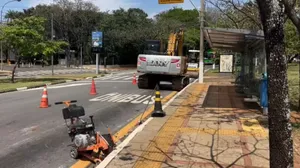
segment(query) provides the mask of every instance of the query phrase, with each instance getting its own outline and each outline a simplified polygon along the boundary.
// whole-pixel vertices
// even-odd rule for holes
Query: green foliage
[[[195,28],[190,28],[192,29],[188,29],[185,33],[185,45],[192,47],[194,47],[198,45],[199,44],[199,40],[200,30]]]
[[[28,57],[35,56],[39,54],[43,54],[48,56],[58,51],[62,47],[66,46],[68,44],[64,42],[47,41],[44,36],[45,30],[44,25],[45,19],[41,17],[29,16],[31,17],[26,17],[14,20],[6,26],[2,27],[1,40],[5,41],[7,45],[14,49],[19,56]]]
[[[143,51],[144,42],[149,39],[158,40],[162,40],[166,43],[171,32],[183,27],[184,31],[184,47],[187,49],[199,49],[199,14],[197,10],[185,10],[181,8],[174,8],[160,13],[152,19],[148,18],[148,15],[142,10],[138,8],[131,8],[127,10],[121,8],[110,12],[99,12],[99,8],[92,3],[81,0],[71,1],[73,0],[57,0],[55,4],[49,5],[41,5],[18,12],[11,11],[7,13],[6,17],[11,23],[15,20],[33,16],[40,18],[44,18],[44,22],[41,24],[44,29],[41,34],[43,39],[37,48],[40,49],[36,53],[42,53],[45,55],[50,55],[58,50],[55,47],[56,45],[49,44],[45,39],[51,39],[51,14],[53,14],[54,22],[54,28],[55,40],[67,41],[69,45],[66,51],[71,50],[77,51],[76,54],[80,53],[80,49],[82,46],[84,59],[89,62],[96,61],[90,49],[92,45],[91,40],[91,32],[97,30],[104,31],[104,52],[101,56],[112,56],[116,57],[115,62],[120,64],[135,63],[137,55]],[[250,2],[238,5],[230,1],[221,0],[212,5],[215,7],[209,7],[205,14],[205,26],[213,27],[234,28],[244,28],[257,29],[257,20],[259,23],[259,17],[256,3]],[[21,52],[27,55],[31,55],[35,53],[29,53]],[[208,0],[209,5],[213,3],[213,1]],[[68,58],[68,51],[66,55]]]
[[[286,55],[300,54],[300,40],[299,35],[296,28],[293,24],[289,18],[285,24],[284,30],[285,36],[285,41]]]

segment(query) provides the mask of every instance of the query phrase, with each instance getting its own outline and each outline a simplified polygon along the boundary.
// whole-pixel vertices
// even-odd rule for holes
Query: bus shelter
[[[205,27],[203,33],[205,38],[209,44],[211,48],[216,49],[221,49],[225,52],[220,54],[233,55],[233,62],[232,73],[234,74],[236,82],[234,82],[238,85],[242,92],[249,96],[254,97],[260,97],[260,83],[263,76],[267,71],[267,66],[265,50],[264,43],[264,38],[263,31],[259,30],[255,31],[243,29],[233,29],[217,28],[213,28]]]

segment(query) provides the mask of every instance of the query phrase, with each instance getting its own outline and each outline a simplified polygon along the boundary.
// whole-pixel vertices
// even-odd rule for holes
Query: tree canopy
[[[0,35],[1,40],[5,42],[6,46],[12,49],[21,57],[28,57],[35,56],[39,54],[42,54],[46,56],[49,56],[57,52],[63,47],[67,45],[67,43],[60,41],[50,41],[46,39],[44,35],[45,33],[45,29],[44,25],[45,19],[40,17],[29,16],[24,18],[16,19],[9,23],[8,25],[1,28],[1,37]]]
[[[137,55],[142,52],[144,44],[146,40],[162,40],[167,42],[168,38],[170,32],[183,28],[185,33],[184,41],[185,55],[188,49],[199,49],[199,37],[200,33],[199,28],[199,14],[197,10],[185,10],[181,8],[174,8],[162,12],[151,18],[141,9],[137,8],[131,8],[127,10],[121,8],[110,12],[100,12],[99,8],[92,3],[81,0],[72,1],[70,0],[57,0],[55,4],[49,5],[39,5],[33,8],[25,9],[21,12],[15,11],[9,11],[5,17],[8,22],[12,23],[21,19],[35,17],[41,19],[39,22],[43,25],[43,39],[51,39],[51,14],[53,14],[54,22],[54,29],[55,41],[64,41],[69,44],[65,51],[67,58],[70,58],[70,50],[75,50],[77,57],[80,53],[80,48],[83,47],[83,55],[86,62],[94,62],[95,58],[91,52],[91,32],[98,30],[104,32],[104,53],[100,56],[111,57],[115,57],[116,63],[122,64],[135,63]],[[248,29],[257,30],[262,28],[259,16],[258,4],[254,1],[247,2],[220,0],[208,0],[207,2],[211,7],[206,8],[205,19],[205,26],[214,27]],[[291,21],[287,21],[285,25],[287,55],[294,55],[298,53],[298,40],[296,36],[296,31]],[[46,48],[44,55],[49,55],[57,49]],[[55,46],[48,41],[41,46]]]

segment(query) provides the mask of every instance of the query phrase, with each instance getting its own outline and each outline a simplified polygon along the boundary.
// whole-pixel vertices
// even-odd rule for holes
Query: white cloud
[[[29,7],[34,7],[38,5],[39,4],[50,4],[54,1],[52,0],[27,0],[29,1],[28,4]]]
[[[99,7],[101,11],[114,10],[119,9],[121,7],[125,9],[131,8],[134,7],[139,7],[139,3],[134,2],[131,0],[89,0]]]
[[[131,8],[134,7],[139,7],[139,3],[134,2],[131,0],[85,0],[83,1],[87,1],[91,2],[100,8],[101,11],[113,10],[118,9],[121,7],[125,9]],[[52,0],[29,0],[29,6],[35,6],[39,4],[50,4],[54,1]]]
[[[151,19],[153,19],[155,15],[156,15],[160,12],[155,12],[148,14],[148,18]]]

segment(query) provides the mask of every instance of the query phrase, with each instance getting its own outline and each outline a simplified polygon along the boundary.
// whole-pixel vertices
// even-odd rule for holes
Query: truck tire
[[[184,84],[183,88],[184,88],[188,85],[190,84],[190,78],[185,78],[184,80]]]
[[[138,82],[138,88],[141,89],[148,89],[149,88],[148,81],[149,81],[147,76],[143,75],[141,75],[140,77],[139,75]]]
[[[157,79],[153,76],[152,76],[148,78],[148,88],[150,89],[154,89],[155,88],[157,83],[158,83]]]
[[[183,88],[183,84],[181,83],[182,77],[176,77],[172,79],[172,89],[176,91],[179,91]]]

